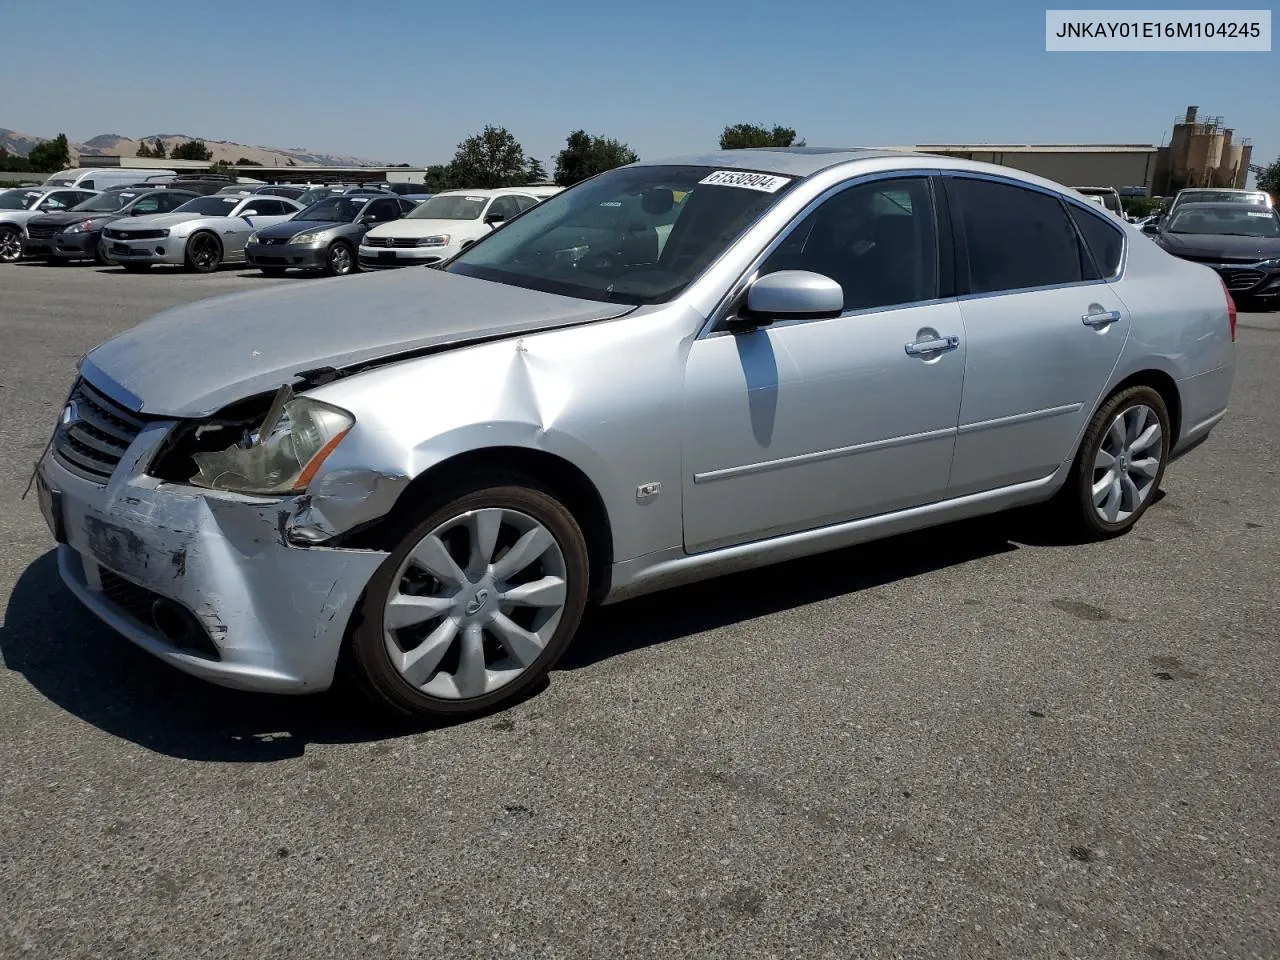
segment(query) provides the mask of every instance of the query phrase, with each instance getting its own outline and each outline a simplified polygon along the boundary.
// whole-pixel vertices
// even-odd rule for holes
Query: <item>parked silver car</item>
[[[1068,188],[1006,168],[907,153],[801,149],[732,151],[614,169],[546,200],[442,266],[218,298],[171,310],[89,353],[37,472],[42,505],[58,541],[60,574],[75,595],[108,624],[179,669],[236,688],[297,692],[327,688],[341,659],[378,700],[407,715],[467,714],[509,701],[550,669],[576,633],[584,606],[1031,502],[1048,501],[1086,537],[1125,533],[1150,505],[1169,461],[1202,441],[1226,412],[1235,362],[1234,307],[1213,271],[1172,257]]]
[[[290,220],[257,231],[249,237],[246,246],[246,261],[268,275],[280,275],[290,268],[321,271],[330,276],[346,275],[358,269],[356,250],[366,231],[378,224],[397,220],[415,207],[415,203],[393,195],[358,195],[333,195],[311,204]]]
[[[14,263],[22,258],[26,222],[42,214],[67,210],[95,196],[98,191],[71,187],[34,186],[0,191],[0,263]]]
[[[257,195],[220,195],[200,196],[183,204],[170,213],[118,221],[103,229],[102,251],[105,257],[130,271],[142,271],[155,264],[181,264],[194,273],[216,271],[223,263],[243,261],[245,244],[250,234],[256,229],[288,220],[303,207],[289,198]]]

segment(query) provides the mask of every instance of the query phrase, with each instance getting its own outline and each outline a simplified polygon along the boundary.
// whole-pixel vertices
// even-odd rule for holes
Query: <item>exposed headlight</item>
[[[250,234],[246,240],[246,245],[257,243],[259,239],[259,233],[255,231]]]
[[[303,244],[320,242],[323,234],[317,230],[312,232],[306,232],[294,235],[288,242],[291,244]]]
[[[450,235],[436,235],[418,239],[416,243],[416,247],[424,247],[447,246],[451,240]]]
[[[62,232],[65,234],[77,234],[91,232],[99,228],[102,224],[102,220],[88,220],[73,224],[65,228]]]
[[[356,422],[350,413],[337,407],[305,397],[293,397],[290,389],[284,386],[278,394],[260,427],[240,442],[222,451],[192,454],[198,473],[190,479],[193,484],[212,489],[255,494],[282,494],[304,490],[320,467]]]

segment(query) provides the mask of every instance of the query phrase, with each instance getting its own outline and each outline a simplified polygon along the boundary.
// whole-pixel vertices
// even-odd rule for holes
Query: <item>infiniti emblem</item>
[[[489,591],[482,588],[476,592],[472,599],[466,604],[465,611],[466,615],[473,616],[479,612],[484,606],[489,598]]]

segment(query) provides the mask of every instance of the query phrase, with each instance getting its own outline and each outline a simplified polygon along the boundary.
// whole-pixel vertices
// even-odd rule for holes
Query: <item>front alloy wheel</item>
[[[22,242],[20,232],[15,227],[0,227],[0,262],[7,263],[17,262],[21,258],[22,252]]]
[[[343,276],[351,273],[355,265],[355,261],[350,246],[343,242],[339,241],[332,244],[328,252],[325,272],[331,276]]]
[[[362,685],[379,700],[402,713],[417,716],[474,714],[511,701],[548,672],[572,638],[585,606],[588,574],[585,541],[571,514],[552,496],[533,485],[493,487],[462,496],[429,515],[403,538],[368,587],[352,642],[353,663]]]
[[[197,233],[188,240],[186,255],[186,266],[194,272],[207,273],[215,271],[220,265],[222,254],[221,246],[216,237],[208,233]]]

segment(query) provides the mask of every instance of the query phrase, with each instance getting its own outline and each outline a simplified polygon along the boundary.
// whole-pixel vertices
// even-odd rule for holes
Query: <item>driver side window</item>
[[[886,307],[930,300],[938,296],[937,238],[932,191],[927,177],[907,177],[856,184],[829,198],[797,224],[761,266],[760,276],[782,270],[802,270],[821,274],[839,283],[844,293],[844,312]]]

